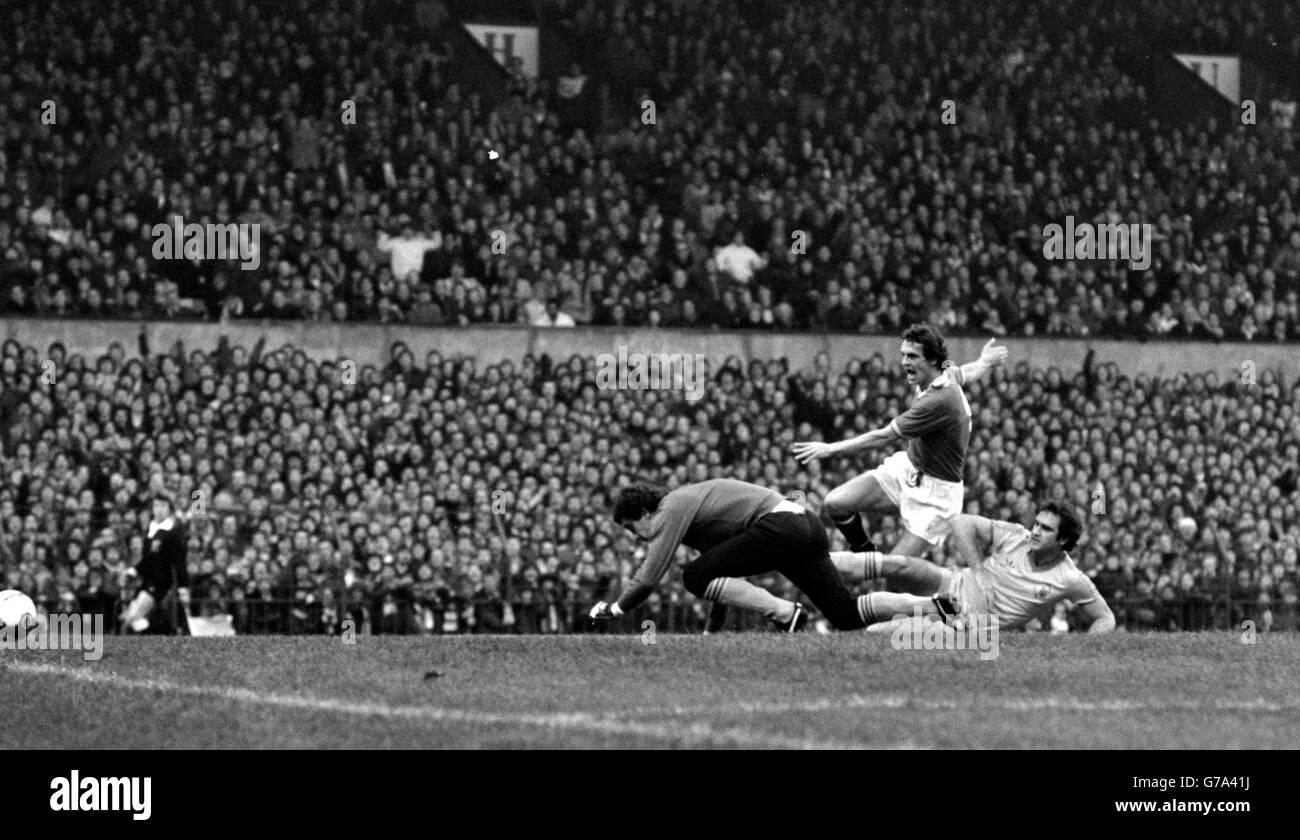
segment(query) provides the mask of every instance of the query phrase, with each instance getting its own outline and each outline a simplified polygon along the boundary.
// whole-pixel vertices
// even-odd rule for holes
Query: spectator
[[[714,256],[719,271],[727,275],[737,282],[748,285],[755,271],[765,266],[764,260],[751,248],[745,244],[745,237],[742,231],[737,230],[732,236],[729,244],[717,250]]]
[[[532,325],[538,327],[575,327],[576,323],[570,315],[560,310],[560,303],[558,299],[552,298],[546,302],[545,310],[534,318]]]
[[[442,233],[435,230],[431,236],[417,236],[413,227],[404,219],[399,237],[390,237],[386,232],[380,232],[376,246],[379,251],[389,253],[391,261],[390,265],[393,277],[405,281],[413,280],[423,267],[426,252],[442,248]]]

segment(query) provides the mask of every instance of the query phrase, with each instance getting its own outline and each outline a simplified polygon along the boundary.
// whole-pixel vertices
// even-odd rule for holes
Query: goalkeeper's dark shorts
[[[776,571],[788,578],[817,608],[837,630],[863,629],[865,623],[858,610],[857,600],[848,589],[830,558],[828,536],[818,517],[810,512],[775,511],[760,518],[739,534],[702,553],[697,559],[683,567],[683,581],[688,591],[702,599],[711,582],[719,578],[733,577],[744,578]]]

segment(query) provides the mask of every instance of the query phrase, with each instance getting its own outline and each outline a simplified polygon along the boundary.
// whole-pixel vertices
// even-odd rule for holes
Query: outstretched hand
[[[991,338],[984,346],[981,352],[980,359],[981,362],[991,367],[1003,364],[1009,355],[1007,347],[995,346],[996,338]]]
[[[807,464],[833,454],[834,452],[832,444],[821,442],[796,442],[792,448],[796,459],[801,463]]]

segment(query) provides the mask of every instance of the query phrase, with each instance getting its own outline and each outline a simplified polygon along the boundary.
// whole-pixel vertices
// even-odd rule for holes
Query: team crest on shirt
[[[1046,600],[1050,593],[1051,589],[1045,585],[1040,585],[1035,591],[1035,598],[1038,600]]]
[[[156,552],[160,550],[161,546],[161,541],[157,539],[151,540],[151,551]]]

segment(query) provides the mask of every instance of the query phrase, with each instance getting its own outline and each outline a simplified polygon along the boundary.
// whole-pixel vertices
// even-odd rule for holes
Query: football
[[[0,593],[0,629],[12,626],[21,626],[29,630],[37,623],[37,613],[35,605],[31,598],[16,590],[6,590]]]

